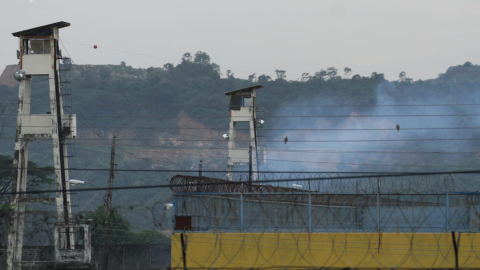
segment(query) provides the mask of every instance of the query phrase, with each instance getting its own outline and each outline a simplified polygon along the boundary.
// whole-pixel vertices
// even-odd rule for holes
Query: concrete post
[[[308,195],[308,213],[307,211],[308,217],[308,231],[311,232],[312,232],[312,197],[310,192]]]
[[[243,194],[240,194],[240,229],[243,233],[244,227],[244,201]]]
[[[379,233],[381,231],[380,222],[380,178],[378,178],[377,183],[378,186],[377,191],[377,229]]]
[[[449,225],[450,219],[450,198],[448,192],[446,195],[446,231],[448,232],[450,229],[450,223]]]

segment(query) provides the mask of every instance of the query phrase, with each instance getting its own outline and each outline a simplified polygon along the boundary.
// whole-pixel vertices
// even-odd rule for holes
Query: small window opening
[[[62,245],[61,249],[65,250],[70,249],[75,249],[80,250],[85,249],[84,234],[84,227],[70,227],[69,230],[70,234],[74,235],[73,236],[73,243],[71,243],[71,247],[67,249],[66,245]],[[66,240],[67,234],[67,228],[62,228],[60,229],[61,239],[62,239]]]
[[[252,107],[252,98],[248,97],[244,97],[242,100],[242,107]]]
[[[25,54],[50,54],[51,50],[51,44],[50,39],[25,39],[23,45],[24,49],[23,52]]]
[[[242,104],[242,98],[238,96],[232,96],[231,99],[230,106],[230,110],[240,110],[240,109],[242,105],[241,102]]]

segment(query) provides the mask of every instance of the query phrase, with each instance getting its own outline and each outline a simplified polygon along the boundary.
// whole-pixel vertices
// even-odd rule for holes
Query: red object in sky
[[[92,46],[95,48],[93,49],[97,49],[97,45]]]

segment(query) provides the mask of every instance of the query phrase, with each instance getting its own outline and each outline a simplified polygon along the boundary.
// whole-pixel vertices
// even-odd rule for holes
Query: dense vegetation
[[[386,172],[402,172],[472,170],[477,168],[476,154],[479,122],[475,116],[463,117],[478,114],[478,106],[455,106],[459,104],[479,104],[480,67],[469,63],[450,68],[436,79],[414,81],[401,71],[398,80],[388,82],[380,72],[374,72],[369,76],[360,76],[349,68],[326,67],[312,74],[304,73],[300,80],[289,80],[287,70],[276,70],[274,78],[264,74],[250,74],[247,79],[238,79],[231,70],[225,71],[204,52],[185,53],[178,65],[168,63],[159,68],[136,69],[126,64],[97,66],[64,64],[62,74],[65,92],[72,95],[65,98],[65,111],[78,114],[79,141],[68,149],[75,158],[69,167],[84,168],[108,168],[111,136],[115,134],[119,138],[117,151],[118,169],[195,169],[200,159],[204,161],[204,169],[224,170],[225,166],[225,151],[192,153],[188,147],[227,148],[220,135],[228,128],[227,99],[224,92],[260,83],[265,87],[258,91],[259,116],[267,121],[259,133],[261,145],[271,150],[267,153],[268,161],[262,170]],[[163,212],[162,203],[172,200],[168,189],[137,189],[114,193],[114,203],[125,217],[137,232],[150,227],[154,219],[148,214],[139,218],[138,212],[130,209],[149,208],[145,213]],[[1,137],[0,154],[12,154],[18,88],[0,85],[0,131]],[[133,171],[116,173],[115,186],[134,186],[163,184],[175,173]],[[37,77],[33,82],[32,98],[34,105],[31,113],[44,113],[49,110],[47,80]],[[74,196],[79,206],[77,212],[90,211],[102,204],[102,198],[94,192],[80,192]],[[42,166],[51,165],[51,149],[49,145],[33,142],[29,158]],[[71,171],[71,178],[82,179],[104,186],[108,171]],[[456,190],[466,190],[479,187],[475,176],[457,176]],[[179,122],[186,117],[209,130],[196,130],[185,136],[185,130],[179,130]],[[167,229],[171,219],[163,215],[161,230]],[[327,151],[309,156],[302,150],[316,150]],[[423,117],[422,115],[446,115],[461,117]],[[378,140],[373,142],[353,143],[352,140]],[[419,115],[420,117],[400,117],[394,115]],[[287,145],[282,142],[287,134],[290,140]],[[102,215],[99,207],[93,215]],[[459,138],[468,138],[473,140],[455,141]],[[361,115],[376,115],[362,119]],[[397,142],[384,142],[380,140],[397,140]],[[328,142],[342,139],[342,143]],[[350,151],[342,153],[328,151]],[[146,230],[143,234],[154,233]],[[423,105],[418,107],[403,105]],[[451,154],[461,152],[470,154]]]
[[[156,230],[146,229],[136,233],[132,231],[129,221],[125,219],[122,215],[114,211],[113,211],[110,218],[111,227],[110,228],[111,233],[109,239],[109,243],[113,245],[142,244],[170,244],[170,239]],[[105,225],[106,213],[106,207],[100,206],[93,212],[88,213],[85,217],[86,220],[91,220],[92,236],[92,243],[95,245],[103,245],[105,242],[106,229]]]

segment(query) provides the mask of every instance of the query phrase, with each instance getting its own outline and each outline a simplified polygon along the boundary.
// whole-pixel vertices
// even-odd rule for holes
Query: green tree
[[[267,75],[263,74],[262,76],[261,74],[258,78],[258,82],[261,84],[264,84],[271,80],[271,77]]]
[[[279,69],[275,70],[276,76],[277,76],[277,80],[285,80],[286,78],[286,71],[284,70],[277,70]]]
[[[124,244],[130,244],[133,240],[135,234],[131,231],[130,222],[121,215],[114,211],[112,211],[110,219],[110,232],[109,243],[113,245]],[[106,229],[105,223],[107,210],[105,206],[100,206],[93,212],[89,213],[85,215],[85,219],[87,220],[91,219],[92,237],[92,243],[96,245],[103,245],[105,241]]]
[[[50,166],[42,167],[31,161],[28,162],[27,183],[27,190],[38,190],[45,189],[46,186],[54,182],[52,178],[54,173],[54,168]],[[12,177],[13,159],[9,156],[0,155],[0,204],[8,202],[8,196],[11,190],[12,186]],[[31,197],[36,195],[32,194]],[[41,196],[41,194],[36,196]]]
[[[305,82],[311,79],[311,75],[310,77],[309,73],[302,73],[301,77],[301,81],[304,82]]]
[[[185,53],[184,53],[181,60],[183,61],[181,62],[192,62],[192,57],[191,53],[187,52]]]
[[[120,214],[112,210],[110,221],[111,221],[109,243],[112,245],[139,244],[166,244],[170,243],[170,239],[158,231],[152,230],[143,230],[135,234],[131,229],[130,223]],[[96,210],[85,215],[85,220],[92,220],[91,224],[92,232],[92,243],[95,245],[103,245],[105,241],[106,229],[105,223],[106,217],[106,206],[99,206]]]
[[[199,64],[206,65],[210,64],[210,57],[207,53],[200,51],[199,51],[195,54],[194,63]]]
[[[345,67],[344,69],[344,73],[345,77],[349,77],[349,76],[352,71],[349,67]]]
[[[160,73],[158,69],[158,68],[149,67],[148,69],[147,67],[147,81],[149,85],[155,85],[160,83],[161,78]]]
[[[334,67],[329,67],[328,69],[327,67],[326,74],[330,80],[336,79],[337,77],[338,71],[339,70]]]
[[[327,77],[327,73],[326,71],[322,69],[322,70],[319,71],[314,74],[313,79],[318,80],[325,80],[326,75]]]
[[[134,235],[132,239],[132,244],[170,244],[171,240],[168,237],[161,233],[155,230],[142,230]]]
[[[406,72],[402,71],[401,73],[400,71],[399,78],[399,82],[401,83],[405,83],[409,84],[413,83],[413,79],[409,78],[406,76]]]
[[[226,73],[227,79],[234,79],[235,77],[234,78],[234,74],[231,70],[227,70]]]
[[[163,68],[168,71],[169,71],[173,70],[174,66],[172,63],[168,63],[164,64]]]

